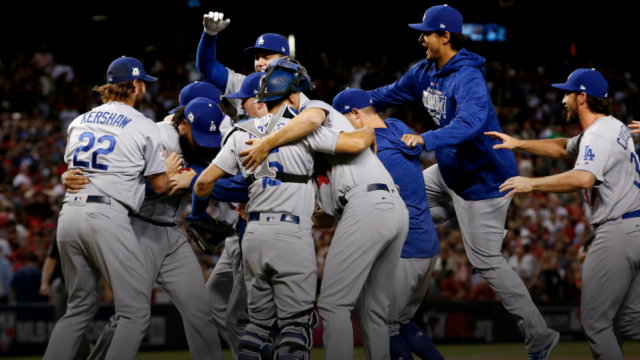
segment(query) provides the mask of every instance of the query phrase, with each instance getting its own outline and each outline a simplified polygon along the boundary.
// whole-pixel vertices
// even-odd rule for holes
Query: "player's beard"
[[[567,117],[567,122],[572,123],[579,123],[579,119],[578,108],[577,103],[574,102],[567,107],[568,112]]]
[[[132,106],[136,109],[139,109],[144,98],[144,93],[142,93],[137,95],[134,102],[134,106]]]

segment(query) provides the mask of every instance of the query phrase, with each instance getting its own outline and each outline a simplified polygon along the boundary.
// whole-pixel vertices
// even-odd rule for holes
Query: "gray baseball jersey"
[[[320,201],[320,205],[324,212],[331,214],[339,214],[343,208],[339,200],[342,197],[350,190],[359,186],[376,183],[387,184],[393,184],[393,179],[375,154],[369,149],[357,154],[339,154],[322,156],[328,166],[326,179],[328,180],[333,193],[331,198],[322,197],[325,192],[319,191]],[[355,130],[348,119],[334,109],[328,104],[321,101],[308,101],[303,108],[308,108],[312,107],[324,110],[328,114],[320,129],[326,127],[341,132],[351,132]],[[334,147],[333,151],[335,151],[335,142]]]
[[[227,87],[225,90],[224,95],[226,95],[238,92],[247,75],[240,74],[228,68],[227,67],[228,73]],[[300,95],[300,105],[301,107],[309,101],[309,98],[305,94],[301,92]],[[241,99],[229,99],[236,107],[240,113],[241,110]]]
[[[312,216],[314,205],[315,188],[311,180],[305,184],[299,183],[283,183],[279,180],[267,178],[260,178],[248,187],[250,200],[247,205],[247,212],[274,213],[285,213],[308,217]],[[312,154],[316,151],[333,152],[338,139],[339,133],[328,129],[319,129],[300,140],[272,150],[267,159],[270,168],[274,168],[278,171],[292,174],[312,176],[314,162]],[[244,131],[235,131],[230,136],[218,155],[213,162],[217,167],[229,174],[237,174],[240,170],[245,177],[251,174],[244,167],[238,154],[243,150],[250,147],[245,142],[254,136]],[[291,119],[281,115],[288,110],[283,106],[275,115],[271,114],[256,120],[256,126],[262,131],[267,128],[273,117],[278,123],[273,130],[276,131],[287,123]],[[290,194],[298,194],[292,198]],[[260,165],[256,171],[260,171]]]
[[[81,168],[88,179],[103,193],[117,200],[131,209],[138,210],[144,198],[145,192],[145,177],[167,171],[162,145],[160,141],[160,132],[155,123],[133,108],[120,102],[112,102],[102,105],[76,118],[69,127],[67,148],[65,154],[65,162],[72,168]]]
[[[577,158],[574,170],[588,171],[595,176],[596,182],[593,187],[581,191],[581,195],[584,201],[583,208],[590,224],[597,225],[616,219],[627,213],[640,209],[640,167],[631,135],[627,126],[611,116],[599,118],[580,135],[570,139],[566,146],[568,152]]]

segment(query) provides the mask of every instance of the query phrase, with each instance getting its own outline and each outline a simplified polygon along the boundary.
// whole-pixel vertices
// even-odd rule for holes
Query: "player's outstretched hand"
[[[629,132],[632,134],[640,134],[640,121],[636,121],[634,120],[633,119],[632,124],[628,125],[629,129],[634,129]]]
[[[182,161],[179,155],[175,152],[173,152],[170,156],[166,158],[167,174],[170,178],[176,175],[178,172],[182,167]],[[165,148],[165,158],[167,155],[167,151]]]
[[[402,136],[401,140],[405,142],[406,145],[411,147],[415,147],[418,145],[424,146],[424,140],[421,135],[406,134]]]
[[[179,169],[178,173],[171,177],[170,182],[170,186],[168,192],[169,195],[172,195],[182,190],[190,188],[191,183],[193,179],[197,174],[195,171],[189,168]]]
[[[513,177],[504,182],[499,188],[501,193],[511,190],[509,193],[504,196],[505,199],[510,197],[517,193],[525,193],[533,191],[532,184],[531,185],[532,179],[530,178],[518,176],[517,177]]]
[[[224,14],[216,12],[211,12],[203,16],[203,24],[205,32],[210,35],[215,35],[219,32],[226,28],[230,24],[230,19],[223,20]]]
[[[258,138],[253,139],[246,140],[246,144],[252,145],[251,147],[240,152],[239,155],[242,159],[244,157],[242,164],[248,171],[254,172],[257,168],[264,160],[268,155],[270,150],[265,142]]]
[[[61,180],[63,186],[67,192],[73,194],[78,193],[80,189],[86,188],[85,185],[91,182],[85,177],[80,175],[85,175],[81,169],[70,169],[62,175]]]
[[[495,149],[507,149],[511,150],[516,149],[519,145],[519,140],[505,134],[493,131],[491,132],[484,132],[484,135],[489,136],[493,139],[501,140],[504,143],[500,144],[497,144],[492,147]]]

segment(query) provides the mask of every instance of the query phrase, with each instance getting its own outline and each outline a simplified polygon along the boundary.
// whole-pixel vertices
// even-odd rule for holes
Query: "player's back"
[[[629,212],[640,210],[640,167],[633,140],[626,125],[611,116],[599,118],[580,135],[570,140],[567,146],[568,151],[574,154],[578,153],[575,169],[591,172],[596,178],[596,182],[592,188],[586,189],[581,192],[584,202],[583,208],[590,223],[594,225],[601,224],[609,220],[614,220]]]
[[[133,210],[138,210],[144,198],[145,176],[166,172],[166,166],[158,128],[155,123],[130,106],[119,102],[108,102],[76,118],[68,128],[68,142],[65,159],[70,168],[80,168],[93,185],[106,195],[111,197]]]
[[[374,153],[369,149],[357,154],[347,154],[323,155],[327,172],[326,176],[332,189],[333,194],[332,198],[334,209],[341,209],[340,200],[348,191],[359,186],[371,184],[393,184],[393,180],[388,171]],[[344,132],[352,132],[355,130],[348,119],[324,102],[312,100],[305,104],[306,107],[316,107],[325,110],[328,114],[322,126],[326,126]],[[323,208],[326,212],[333,213],[330,209]],[[326,200],[322,199],[321,204],[327,204]]]
[[[309,144],[303,139],[272,150],[266,160],[270,168],[278,172],[306,176],[310,179],[306,183],[286,182],[268,177],[258,177],[249,187],[249,200],[246,212],[273,213],[285,213],[300,216],[311,217],[313,212],[315,197],[315,189],[311,178],[314,162]],[[255,137],[246,131],[235,130],[229,137],[213,163],[222,170],[230,174],[235,174],[240,170],[246,179],[252,174],[259,174],[263,166],[261,165],[255,173],[248,172],[241,163],[242,161],[238,155],[241,151],[250,147],[245,141]],[[261,131],[265,131],[272,121],[278,121],[273,131],[276,131],[292,119],[286,115],[280,116],[285,111],[279,111],[274,115],[270,114],[260,119],[248,120],[247,122],[255,121],[256,127]]]

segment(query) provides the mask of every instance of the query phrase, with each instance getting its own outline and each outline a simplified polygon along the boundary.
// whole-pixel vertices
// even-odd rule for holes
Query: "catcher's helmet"
[[[256,97],[256,103],[267,102],[277,100],[286,97],[295,92],[306,91],[312,90],[314,87],[309,77],[305,68],[301,66],[299,62],[286,58],[278,58],[270,63],[266,69],[266,74],[260,79],[260,89]]]

